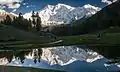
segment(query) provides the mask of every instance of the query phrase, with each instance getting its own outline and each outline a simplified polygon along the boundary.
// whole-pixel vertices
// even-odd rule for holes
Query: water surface
[[[86,48],[88,47],[74,46],[61,46],[57,47],[53,47],[38,49],[33,49],[15,50],[0,50],[0,64],[3,65],[17,66],[28,67],[43,68],[47,69],[64,70],[68,72],[107,72],[120,70],[119,63],[119,56],[120,58],[119,50],[120,52],[119,47],[112,48],[108,47],[92,47]]]

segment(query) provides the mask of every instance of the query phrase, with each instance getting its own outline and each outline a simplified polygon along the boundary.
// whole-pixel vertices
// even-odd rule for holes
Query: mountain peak
[[[49,9],[54,8],[54,5],[52,5],[48,4],[44,9]]]
[[[46,7],[39,11],[39,14],[41,18],[42,22],[43,25],[46,26],[50,25],[51,27],[51,25],[62,24],[69,24],[73,19],[76,20],[80,19],[86,16],[88,17],[88,15],[91,16],[97,12],[97,11],[101,10],[101,8],[93,6],[89,4],[85,5],[82,7],[73,7],[69,5],[58,3],[60,4],[52,5],[47,5]],[[27,14],[23,15],[23,17],[29,19],[31,16],[30,17],[31,13],[25,13]]]
[[[59,3],[55,6],[61,7],[61,6],[65,7],[69,9],[74,9],[74,7],[72,7],[69,5]]]
[[[87,9],[88,8],[94,9],[97,10],[101,10],[101,8],[94,6],[93,6],[89,4],[85,4],[87,5],[82,6]]]

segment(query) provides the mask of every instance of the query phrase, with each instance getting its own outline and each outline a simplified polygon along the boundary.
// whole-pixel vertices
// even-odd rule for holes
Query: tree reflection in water
[[[42,53],[42,49],[35,49],[34,54],[34,63],[37,63],[37,59],[39,63],[41,58]]]
[[[34,63],[36,63],[37,61],[40,62],[40,59],[42,54],[42,49],[33,49],[32,51],[30,48],[29,50],[0,50],[0,58],[6,58],[8,60],[9,64],[12,61],[13,57],[15,57],[15,59],[19,59],[21,61],[21,63],[24,63],[25,55],[31,54],[32,57],[32,52],[34,56],[33,58],[34,58]],[[34,52],[34,53],[33,53]]]

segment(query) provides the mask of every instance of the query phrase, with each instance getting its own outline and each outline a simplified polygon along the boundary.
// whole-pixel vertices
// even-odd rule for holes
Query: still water
[[[120,70],[120,59],[119,61],[120,55],[120,48],[118,47],[113,48],[109,47],[100,47],[92,48],[94,47],[89,48],[80,46],[60,46],[58,47],[53,47],[38,49],[32,49],[14,50],[0,50],[0,64],[2,65],[19,66],[29,67],[42,68],[48,69],[63,70],[69,72],[113,72],[119,70]]]

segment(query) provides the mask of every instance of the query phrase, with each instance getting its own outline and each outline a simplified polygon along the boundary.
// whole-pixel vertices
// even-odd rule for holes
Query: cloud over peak
[[[23,0],[0,0],[0,8],[7,7],[5,8],[16,9],[20,7]]]
[[[114,2],[119,1],[117,0],[101,0],[101,2],[108,4],[108,5],[113,3]]]

